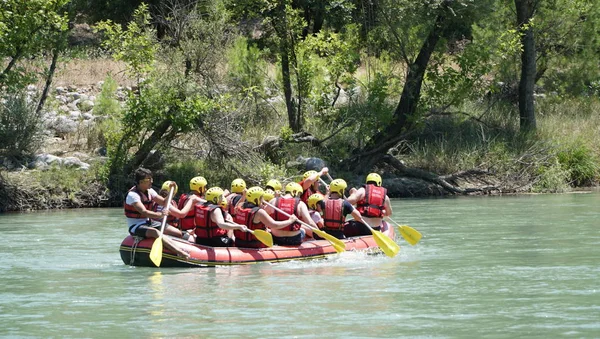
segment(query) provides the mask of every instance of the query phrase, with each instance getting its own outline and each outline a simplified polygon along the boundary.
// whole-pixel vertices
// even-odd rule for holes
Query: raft
[[[161,267],[207,267],[254,264],[264,262],[274,263],[295,260],[320,259],[337,253],[328,240],[312,240],[304,241],[300,246],[284,246],[274,245],[273,247],[256,249],[252,248],[232,247],[213,247],[194,244],[178,238],[169,237],[175,244],[190,254],[190,258],[186,259],[177,256],[164,247]],[[120,248],[121,258],[124,264],[133,266],[156,267],[149,257],[154,238],[142,239],[129,235],[122,242]],[[366,251],[377,253],[382,253],[371,234],[343,239],[347,251]],[[381,231],[393,240],[395,236],[393,226]]]

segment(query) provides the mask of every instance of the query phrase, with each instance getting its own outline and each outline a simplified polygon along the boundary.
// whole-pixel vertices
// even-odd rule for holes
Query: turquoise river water
[[[123,264],[117,250],[127,231],[121,209],[90,209],[0,214],[2,241],[0,248],[0,337],[39,338],[160,338],[183,337],[206,338],[600,338],[600,193],[578,194],[393,200],[394,220],[418,229],[425,237],[414,247],[399,238],[401,250],[396,258],[347,252],[322,260],[226,267],[177,269],[131,267]]]

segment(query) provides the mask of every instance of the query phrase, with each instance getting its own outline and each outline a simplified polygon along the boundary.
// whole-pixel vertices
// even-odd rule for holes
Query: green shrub
[[[598,160],[594,153],[584,144],[578,140],[573,143],[565,147],[558,152],[557,158],[562,167],[569,171],[569,180],[573,186],[588,186],[592,185],[598,180],[599,170]]]
[[[538,177],[538,181],[533,185],[532,190],[533,192],[544,193],[561,193],[566,191],[570,188],[568,182],[570,174],[568,170],[564,169],[562,165],[558,162],[556,162],[549,166],[545,166],[539,167],[537,171]]]
[[[36,106],[34,101],[28,99],[25,92],[17,93],[4,93],[0,94],[0,156],[8,157],[19,160],[32,155],[38,151],[42,143],[42,139],[43,121],[41,112],[36,112]]]

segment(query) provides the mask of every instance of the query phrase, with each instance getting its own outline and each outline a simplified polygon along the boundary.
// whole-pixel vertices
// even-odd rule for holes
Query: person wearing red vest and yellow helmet
[[[228,206],[228,212],[233,218],[236,212],[235,208],[242,196],[243,191],[246,189],[246,184],[244,180],[240,178],[236,178],[238,179],[233,180],[231,184],[231,190],[229,194],[225,194],[225,198]]]
[[[199,201],[199,197],[194,197],[188,200],[183,209],[179,209],[174,199],[171,200],[171,206],[169,207],[170,213],[166,220],[167,224],[173,227],[172,232],[168,234],[180,237],[194,243],[193,234],[184,231],[180,231],[179,218],[185,217],[189,211],[193,209],[194,204]],[[170,187],[174,185],[174,191],[173,195],[174,197],[178,190],[177,184],[173,181],[165,181],[162,186],[158,194],[166,199],[170,191]],[[153,211],[160,212],[164,208],[164,206],[155,202],[152,208]],[[153,218],[153,220],[162,221],[160,218]]]
[[[328,174],[328,167],[323,167],[319,172],[312,170],[307,171],[303,175],[303,179],[299,183],[302,187],[303,191],[301,196],[301,200],[306,203],[307,203],[309,196],[315,193],[319,193],[319,178],[324,175]]]
[[[276,221],[261,207],[263,202],[264,191],[261,187],[255,186],[245,191],[241,200],[238,204],[239,208],[234,219],[238,224],[243,224],[249,229],[255,230],[258,229],[265,230],[269,229],[273,230],[287,227],[293,224],[297,221],[297,217],[293,215],[289,219],[281,221]],[[234,231],[235,236],[236,246],[241,247],[260,248],[265,246],[255,236],[248,232],[244,233],[238,231]]]
[[[315,223],[319,229],[322,229],[324,226],[322,215],[322,213],[325,209],[325,196],[320,193],[316,193],[311,195],[308,199],[308,203],[307,204],[311,218]]]
[[[271,200],[273,205],[289,215],[294,215],[304,222],[309,224],[314,227],[318,227],[311,218],[306,205],[299,197],[303,192],[302,188],[298,183],[290,182],[285,187],[284,194]],[[275,228],[271,230],[274,243],[281,245],[298,245],[302,243],[306,235],[312,237],[312,230],[298,223],[294,223],[284,228]],[[288,216],[270,207],[266,207],[267,212],[272,215],[275,220],[279,221],[288,220]]]
[[[218,187],[212,187],[206,191],[205,197],[206,202],[195,205],[195,219],[194,217],[195,227],[196,243],[202,245],[216,247],[225,247],[234,246],[234,240],[228,236],[228,230],[238,230],[244,232],[248,231],[246,226],[226,221],[222,209],[221,201],[223,200],[224,191]]]
[[[360,220],[361,214],[352,206],[353,205],[344,198],[344,194],[347,184],[343,179],[334,179],[329,186],[329,197],[325,201],[323,213],[323,221],[324,225],[323,230],[329,234],[339,239],[346,239],[345,228],[348,223],[346,221],[346,215],[350,214],[356,220]]]
[[[348,201],[355,205],[366,222],[374,229],[379,231],[387,229],[388,225],[384,218],[392,215],[392,209],[389,197],[387,195],[387,190],[382,185],[382,180],[380,175],[376,173],[370,173],[365,180],[366,184],[357,190],[352,189],[350,197],[348,197]],[[367,227],[363,227],[360,235],[368,235],[372,233]]]
[[[190,180],[189,184],[190,192],[186,194],[185,193],[180,196],[178,203],[178,208],[182,209],[190,198],[196,197],[198,204],[206,201],[203,197],[206,191],[207,181],[204,177],[200,176],[196,176]],[[184,232],[193,232],[195,226],[194,222],[195,212],[193,207],[186,215],[180,218],[180,229]]]

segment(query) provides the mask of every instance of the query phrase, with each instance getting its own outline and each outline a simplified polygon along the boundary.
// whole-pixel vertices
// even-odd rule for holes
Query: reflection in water
[[[152,299],[156,302],[151,303],[155,305],[150,311],[150,315],[158,318],[151,318],[159,322],[162,321],[162,317],[164,313],[163,301],[165,297],[165,286],[163,282],[163,277],[161,271],[157,271],[150,275],[148,279],[150,287]]]

